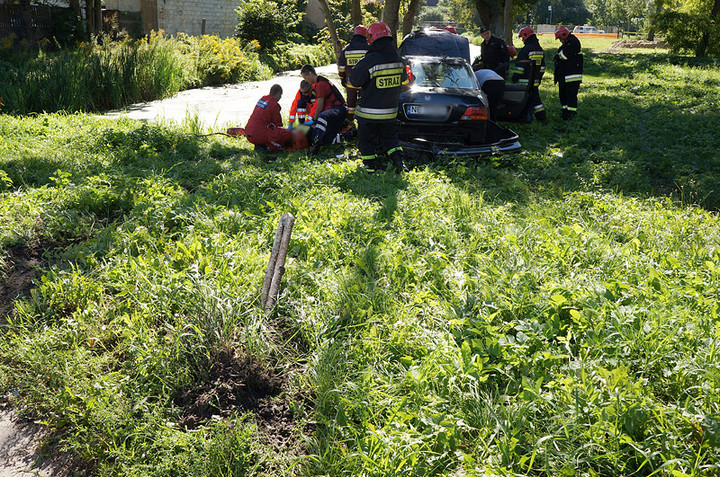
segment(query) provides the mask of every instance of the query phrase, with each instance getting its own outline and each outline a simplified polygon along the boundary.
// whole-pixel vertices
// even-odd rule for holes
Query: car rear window
[[[435,62],[413,62],[411,65],[411,71],[414,76],[414,85],[425,87],[439,87],[469,89],[476,89],[475,81],[468,68],[462,64],[458,64]]]

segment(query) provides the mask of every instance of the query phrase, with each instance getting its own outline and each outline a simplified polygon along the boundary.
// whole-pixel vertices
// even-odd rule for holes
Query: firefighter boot
[[[403,155],[402,150],[394,150],[389,156],[394,166],[395,172],[398,173],[409,172],[409,170],[405,164],[403,159]]]
[[[562,109],[561,118],[563,120],[568,120],[569,118],[569,111],[565,108]]]

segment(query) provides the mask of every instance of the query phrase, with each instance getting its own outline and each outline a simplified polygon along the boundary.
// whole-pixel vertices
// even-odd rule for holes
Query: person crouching
[[[282,87],[278,84],[274,84],[270,90],[270,94],[263,96],[257,103],[251,115],[245,128],[246,137],[249,142],[255,145],[255,150],[270,150],[283,148],[292,143],[293,137],[291,130],[283,128],[283,124],[280,112],[281,108],[279,102],[283,92]]]

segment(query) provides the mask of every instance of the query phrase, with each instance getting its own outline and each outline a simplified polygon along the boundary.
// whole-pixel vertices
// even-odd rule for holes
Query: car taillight
[[[488,118],[487,108],[484,106],[475,106],[473,107],[468,107],[465,112],[461,118],[461,120],[467,120],[474,121],[487,120]]]

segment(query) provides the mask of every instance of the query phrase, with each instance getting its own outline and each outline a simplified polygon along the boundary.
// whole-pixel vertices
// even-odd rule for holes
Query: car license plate
[[[408,105],[406,110],[407,116],[421,116],[438,118],[447,116],[447,107],[438,105]]]

